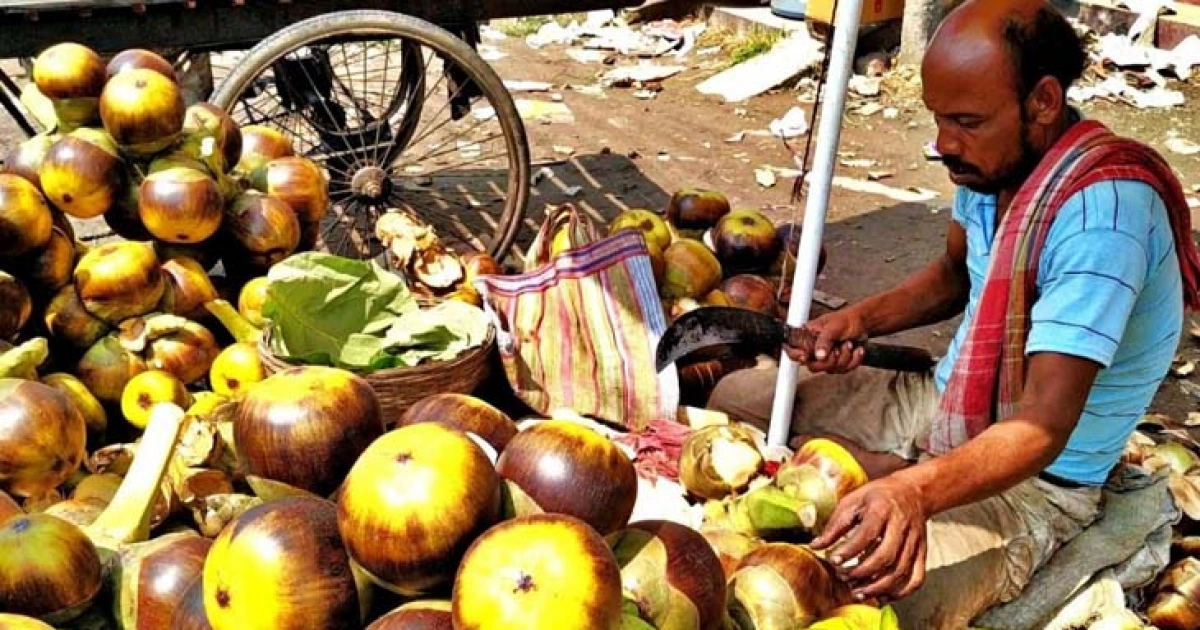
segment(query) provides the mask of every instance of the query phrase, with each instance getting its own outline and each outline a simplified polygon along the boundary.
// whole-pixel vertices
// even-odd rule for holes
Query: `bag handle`
[[[568,202],[557,206],[549,206],[546,216],[525,257],[524,272],[531,272],[551,262],[554,257],[554,244],[560,233],[566,231],[565,237],[568,241],[567,250],[576,249],[598,240],[598,231],[590,218],[582,214],[574,204]]]
[[[504,314],[497,310],[492,303],[489,285],[483,278],[475,279],[474,286],[475,290],[480,294],[482,309],[496,331],[496,339],[497,349],[504,354],[515,354],[518,350],[519,342]]]

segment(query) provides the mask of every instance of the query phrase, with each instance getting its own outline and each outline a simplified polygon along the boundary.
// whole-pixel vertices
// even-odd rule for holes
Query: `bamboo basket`
[[[425,397],[439,393],[453,393],[470,394],[490,376],[492,368],[492,354],[495,348],[495,328],[490,326],[482,344],[465,351],[453,359],[446,361],[427,362],[411,367],[392,368],[361,375],[372,387],[378,396],[386,426],[393,426],[408,408]],[[258,342],[258,353],[268,376],[299,365],[287,362],[273,354],[269,345],[273,327],[269,324],[264,330]]]

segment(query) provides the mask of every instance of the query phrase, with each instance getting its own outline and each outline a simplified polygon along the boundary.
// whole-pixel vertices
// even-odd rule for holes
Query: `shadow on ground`
[[[574,156],[559,163],[535,165],[532,170],[536,183],[532,188],[522,228],[515,247],[522,251],[528,247],[544,220],[547,208],[570,202],[599,226],[606,225],[621,212],[635,208],[644,208],[662,212],[666,209],[671,193],[662,189],[642,173],[635,161],[624,155],[613,153],[598,153]]]

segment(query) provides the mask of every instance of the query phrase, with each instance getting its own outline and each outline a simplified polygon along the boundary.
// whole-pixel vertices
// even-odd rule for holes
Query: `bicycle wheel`
[[[375,217],[391,209],[413,212],[426,221],[453,247],[486,251],[499,259],[508,252],[522,224],[530,180],[529,150],[523,124],[510,94],[494,71],[466,42],[432,23],[395,12],[358,10],[327,14],[301,21],[270,36],[237,60],[210,100],[243,124],[270,124],[290,136],[298,152],[324,165],[330,180],[331,208],[317,245],[322,249],[346,256],[375,257],[383,250],[373,232]]]

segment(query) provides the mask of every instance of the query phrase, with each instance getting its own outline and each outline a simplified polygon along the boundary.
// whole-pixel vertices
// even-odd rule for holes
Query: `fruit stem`
[[[235,309],[231,303],[223,299],[216,299],[206,303],[205,307],[228,331],[237,342],[256,344],[261,334],[261,329],[255,326]]]
[[[86,532],[97,546],[110,549],[148,539],[154,504],[174,453],[182,429],[185,412],[172,403],[159,403],[152,408],[148,424],[139,443],[131,465],[111,502]]]

